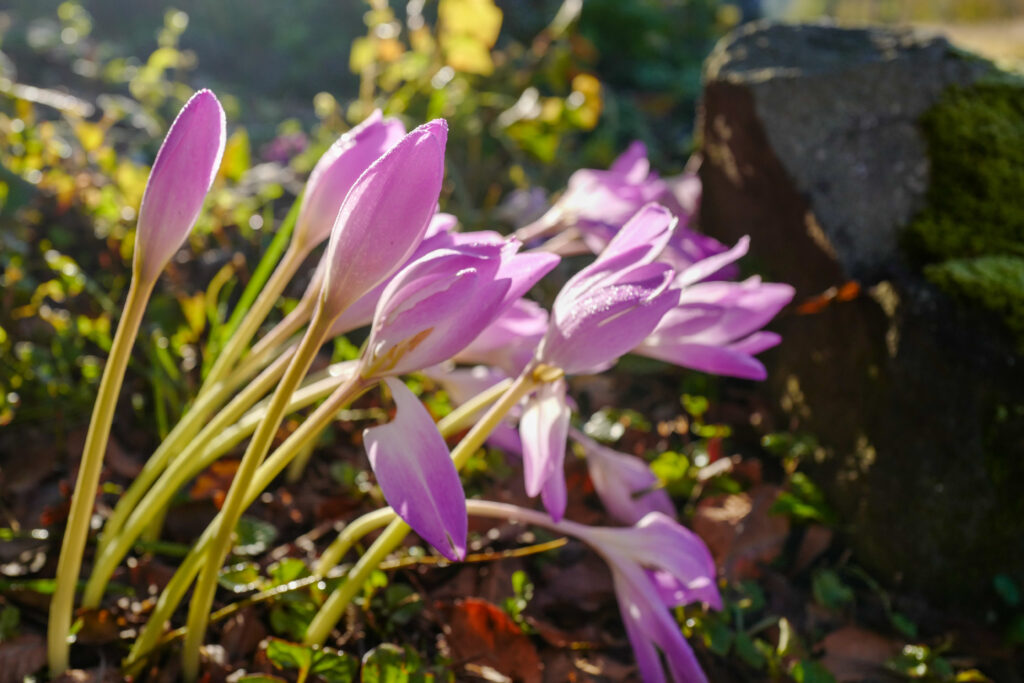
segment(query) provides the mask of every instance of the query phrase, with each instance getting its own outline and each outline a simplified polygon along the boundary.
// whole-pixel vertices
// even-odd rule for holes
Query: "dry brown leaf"
[[[46,665],[46,645],[43,637],[35,634],[26,634],[17,637],[8,642],[0,643],[0,683],[21,683],[25,677],[35,673]]]
[[[454,659],[462,664],[471,664],[490,667],[503,674],[523,683],[541,683],[542,665],[536,649],[530,639],[508,615],[494,604],[475,598],[467,598],[441,607],[450,630],[448,639]]]
[[[854,626],[846,626],[830,633],[822,641],[820,645],[824,652],[821,664],[830,671],[839,683],[850,683],[868,680],[890,680],[884,666],[886,660],[900,652],[900,643],[869,630]]]
[[[786,517],[769,513],[781,490],[775,486],[762,484],[740,494],[724,494],[707,498],[699,502],[693,521],[693,529],[707,544],[718,566],[731,581],[757,577],[760,573],[759,565],[769,563],[779,555],[789,532],[789,521]]]

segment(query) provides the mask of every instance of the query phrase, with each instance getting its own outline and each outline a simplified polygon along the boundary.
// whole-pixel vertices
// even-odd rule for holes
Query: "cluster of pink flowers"
[[[793,288],[752,278],[736,282],[736,261],[747,252],[747,239],[730,248],[690,229],[694,181],[688,178],[689,208],[670,198],[667,183],[651,172],[644,147],[635,143],[607,171],[579,170],[564,193],[538,223],[543,229],[508,238],[495,232],[457,232],[455,218],[438,212],[447,130],[444,120],[431,121],[406,133],[402,123],[376,113],[330,148],[312,172],[304,194],[293,239],[306,251],[327,240],[328,244],[306,297],[314,319],[327,321],[328,337],[368,325],[369,337],[353,374],[366,385],[385,384],[398,410],[391,422],[365,430],[365,449],[386,501],[421,537],[452,561],[466,556],[468,513],[499,514],[544,524],[576,536],[593,547],[611,568],[625,625],[644,681],[664,681],[660,650],[675,681],[706,680],[669,607],[694,602],[721,607],[713,563],[703,542],[677,521],[672,502],[642,459],[609,449],[571,427],[573,407],[566,376],[605,372],[624,354],[635,353],[717,375],[762,380],[766,371],[755,355],[779,342],[777,335],[761,330],[792,298]],[[449,449],[425,407],[397,377],[419,370],[438,380],[455,400],[466,400],[505,379],[531,382],[528,392],[488,434],[493,442],[521,452],[526,492],[542,499],[547,514],[467,500]],[[186,236],[207,192],[223,146],[223,117],[213,95],[204,92],[189,103],[161,150],[140,212],[138,264],[148,274],[159,270]],[[582,446],[597,493],[621,528],[592,528],[563,520],[568,496],[563,466],[570,438]],[[541,238],[572,228],[597,257],[567,280],[548,311],[524,296],[560,262]]]

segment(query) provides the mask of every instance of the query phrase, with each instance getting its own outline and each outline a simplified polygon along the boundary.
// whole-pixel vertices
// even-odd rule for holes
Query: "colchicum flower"
[[[395,272],[421,242],[436,208],[444,173],[444,151],[447,138],[447,123],[439,118],[413,130],[363,172],[345,197],[331,232],[327,253],[320,304],[332,319]]]
[[[175,119],[157,155],[144,191],[138,217],[134,253],[134,270],[144,283],[154,281],[191,232],[220,165],[225,145],[225,115],[219,102],[210,90],[200,90],[192,96]]]
[[[659,481],[646,462],[640,458],[616,451],[600,444],[577,430],[571,430],[571,438],[583,448],[591,480],[598,495],[608,512],[615,520],[625,524],[634,524],[651,512],[660,512],[672,518],[676,512],[667,491],[658,487]]]
[[[368,379],[384,379],[436,365],[456,354],[557,264],[559,257],[549,254],[517,254],[519,242],[487,239],[481,243],[457,244],[431,252],[404,268],[387,286],[380,298],[360,368],[361,375]],[[368,432],[366,442],[372,465],[386,499],[414,530],[451,560],[463,557],[466,539],[465,496],[447,448],[425,410],[393,382],[388,382],[400,410],[384,432]]]
[[[617,528],[591,527],[568,521],[554,521],[537,512],[491,501],[469,500],[467,506],[468,514],[524,521],[575,537],[586,543],[604,559],[611,570],[619,607],[644,683],[665,683],[666,679],[659,652],[663,655],[674,683],[705,683],[707,679],[670,611],[671,607],[700,602],[720,611],[722,602],[715,580],[716,572],[713,560],[705,544],[697,535],[660,512],[651,512],[633,526]]]
[[[758,380],[766,379],[766,371],[762,363],[752,356],[778,344],[781,339],[777,334],[760,330],[793,298],[794,290],[789,284],[764,283],[756,276],[741,282],[710,281],[687,286],[681,291],[679,305],[668,312],[654,331],[635,351],[639,354],[712,374]]]
[[[678,291],[669,288],[675,274],[670,266],[655,261],[672,235],[675,219],[663,206],[648,205],[626,224],[595,261],[569,280],[555,299],[547,332],[536,352],[536,362],[559,369],[566,374],[594,373],[608,368],[622,355],[640,344],[678,300]],[[564,477],[561,473],[570,416],[563,380],[544,384],[527,402],[520,425],[524,454],[524,473],[527,493],[531,496],[542,494],[548,510],[556,520],[564,514],[566,495]]]
[[[351,187],[369,166],[398,142],[405,134],[404,126],[399,120],[391,118],[383,119],[380,110],[376,110],[360,124],[341,136],[321,157],[309,175],[296,223],[293,240],[307,249],[311,249],[328,238],[339,212],[342,203]]]

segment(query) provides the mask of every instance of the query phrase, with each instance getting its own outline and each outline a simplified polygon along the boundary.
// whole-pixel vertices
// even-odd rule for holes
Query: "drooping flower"
[[[296,221],[293,240],[307,249],[311,249],[328,238],[339,212],[341,205],[349,190],[364,171],[375,161],[398,142],[405,133],[404,125],[398,120],[393,118],[384,119],[379,109],[375,111],[360,124],[344,134],[322,155],[310,174]]]
[[[679,305],[668,312],[654,331],[635,351],[640,354],[682,366],[718,375],[758,380],[766,379],[766,369],[753,355],[780,343],[778,334],[761,330],[793,297],[794,291],[791,286],[779,283],[764,283],[756,276],[741,282],[710,281],[689,285],[681,291]]]
[[[645,144],[636,140],[612,164],[608,170],[580,169],[573,173],[569,180],[566,191],[556,204],[555,209],[565,222],[580,229],[587,244],[595,253],[599,253],[618,231],[645,205],[656,200],[666,192],[667,186],[657,175],[651,172]]]
[[[591,527],[568,521],[554,521],[537,512],[491,501],[469,500],[466,507],[469,514],[525,521],[580,539],[596,551],[606,562],[611,570],[619,607],[644,683],[664,683],[667,679],[660,659],[663,654],[674,683],[705,683],[707,678],[668,608],[700,601],[715,609],[722,609],[721,598],[715,582],[716,570],[709,551],[701,539],[669,517],[659,512],[651,512],[633,526],[617,528]]]
[[[658,488],[658,479],[646,462],[637,457],[616,451],[600,444],[578,430],[571,430],[571,438],[583,447],[590,478],[599,497],[610,515],[616,520],[625,524],[633,524],[639,521],[648,513],[657,511],[674,518],[675,510],[668,493],[664,489]]]
[[[199,90],[184,106],[173,123],[157,155],[144,191],[138,217],[133,268],[138,277],[147,282],[154,281],[185,240],[195,223],[220,164],[225,144],[225,115],[219,102],[210,90]]]
[[[447,138],[447,124],[439,118],[413,130],[363,172],[346,195],[332,229],[326,255],[326,264],[320,303],[332,319],[395,272],[421,242],[436,208],[444,173],[444,150]]]
[[[363,435],[367,454],[387,502],[419,535],[450,560],[461,560],[465,555],[468,520],[464,495],[452,495],[455,491],[462,492],[462,486],[448,449],[431,416],[412,392],[399,380],[387,377],[385,381],[391,392],[397,408],[394,419],[389,423],[365,430]]]

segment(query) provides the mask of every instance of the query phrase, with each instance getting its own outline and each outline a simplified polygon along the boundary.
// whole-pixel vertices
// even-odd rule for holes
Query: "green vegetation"
[[[920,121],[929,145],[932,173],[927,207],[909,227],[911,244],[935,262],[925,267],[926,276],[950,294],[996,313],[1024,344],[1024,194],[1020,193],[1024,183],[1024,83],[1007,77],[991,82],[984,82],[968,88],[952,87]]]

